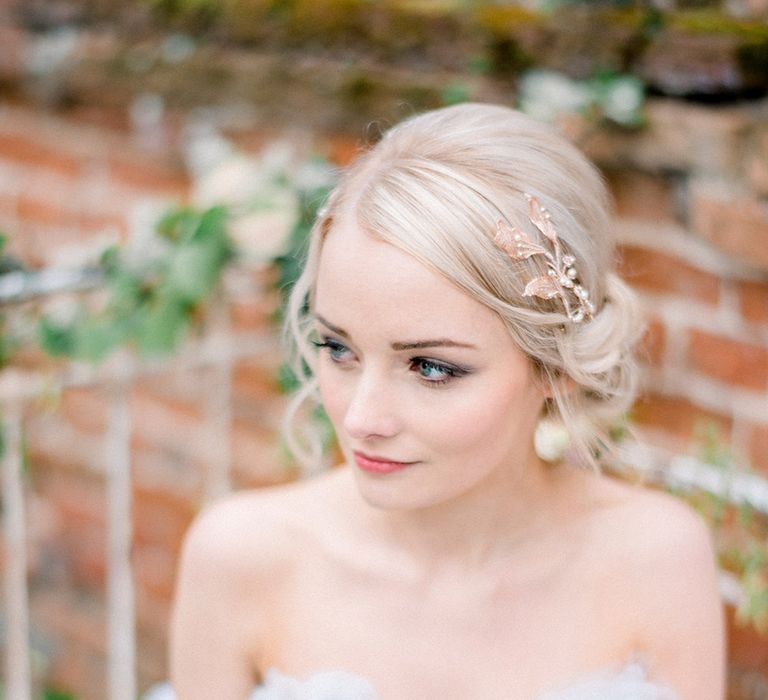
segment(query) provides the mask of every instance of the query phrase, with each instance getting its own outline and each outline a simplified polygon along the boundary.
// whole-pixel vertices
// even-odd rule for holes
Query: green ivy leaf
[[[45,689],[43,692],[43,700],[76,700],[73,694],[68,692],[55,689]]]
[[[75,357],[92,362],[98,362],[102,360],[120,343],[123,338],[120,327],[113,319],[93,316],[84,316],[73,326],[73,348],[72,353]]]
[[[137,348],[140,354],[148,356],[161,356],[169,354],[174,350],[185,332],[189,322],[186,307],[176,299],[168,298],[162,298],[157,300],[139,316],[136,337]]]
[[[72,326],[68,327],[64,327],[57,324],[45,317],[40,320],[39,333],[39,337],[41,345],[45,351],[54,356],[71,356],[74,351],[74,330]]]
[[[216,277],[217,266],[210,256],[207,245],[187,245],[182,248],[174,251],[169,263],[168,272],[164,287],[166,293],[180,300],[194,304],[204,297],[210,287],[211,283]]]
[[[213,288],[220,275],[222,268],[232,255],[232,250],[226,232],[226,211],[221,207],[215,207],[203,213],[194,229],[190,230],[188,238],[172,253],[168,266],[167,275],[163,288],[165,293],[191,305],[199,303]]]
[[[224,207],[213,207],[204,212],[193,230],[189,240],[199,242],[203,241],[216,242],[217,246],[223,249],[227,247],[226,225],[227,215],[226,211]]]
[[[189,208],[180,208],[169,212],[161,219],[157,226],[157,230],[160,235],[170,241],[176,243],[180,241],[187,240],[191,238],[198,224],[199,218],[199,214]]]

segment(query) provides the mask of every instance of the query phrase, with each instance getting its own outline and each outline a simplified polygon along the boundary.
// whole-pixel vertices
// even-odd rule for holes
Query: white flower
[[[260,166],[266,177],[273,178],[276,176],[283,176],[292,170],[296,157],[296,149],[288,140],[276,140],[265,147],[258,157]]]
[[[583,111],[590,102],[590,91],[584,84],[577,82],[558,72],[545,70],[534,70],[527,73],[521,81],[519,104],[522,111],[539,120],[550,122],[554,121],[558,115],[565,113],[577,113]]]
[[[71,27],[63,26],[48,32],[36,38],[29,41],[24,54],[24,62],[29,72],[35,75],[46,75],[54,72],[70,60],[79,47],[81,40],[81,32]]]
[[[45,300],[41,307],[42,315],[51,320],[55,325],[62,326],[67,326],[71,324],[77,316],[80,309],[80,303],[76,296],[72,294],[61,294],[52,296]],[[12,318],[11,314],[8,318]]]
[[[643,103],[644,95],[642,84],[637,78],[629,76],[614,79],[601,102],[605,116],[618,123],[623,124],[633,123],[637,121],[639,111]]]
[[[335,184],[336,176],[334,169],[325,161],[314,159],[306,162],[297,172],[294,179],[294,184],[298,189],[310,192],[316,190],[327,187],[329,188]]]
[[[184,130],[185,148],[185,159],[187,167],[195,178],[200,178],[234,156],[235,150],[231,142],[224,137],[212,123],[203,119],[199,119],[187,125]]]
[[[116,228],[108,227],[98,234],[74,243],[51,250],[46,257],[48,265],[55,268],[76,269],[94,266],[98,263],[104,250],[119,243],[120,239],[120,233]]]
[[[242,155],[234,155],[198,179],[194,184],[192,196],[194,203],[203,208],[211,206],[222,205],[236,206],[242,205],[259,194],[263,187],[264,181],[263,171],[257,161]]]
[[[251,209],[248,213],[233,219],[229,230],[232,239],[244,259],[259,262],[270,260],[284,252],[287,246],[291,231],[296,222],[298,214],[298,203],[294,194],[284,190],[280,195],[273,198],[268,205]]]

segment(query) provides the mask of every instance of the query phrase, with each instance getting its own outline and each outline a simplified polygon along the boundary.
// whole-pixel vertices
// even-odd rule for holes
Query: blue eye
[[[433,385],[440,385],[448,382],[452,379],[468,374],[468,370],[454,366],[431,360],[424,358],[413,358],[411,361],[411,369],[417,372],[420,377],[424,379],[426,383]]]
[[[327,349],[330,359],[335,362],[342,362],[348,359],[346,355],[351,355],[351,351],[343,344],[329,337],[325,337],[320,341],[312,341],[312,344],[316,347],[321,349],[323,348]]]

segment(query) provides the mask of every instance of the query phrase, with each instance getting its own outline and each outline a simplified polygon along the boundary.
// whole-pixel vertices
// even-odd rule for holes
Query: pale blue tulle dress
[[[357,675],[343,671],[329,671],[317,673],[305,680],[300,680],[272,669],[265,674],[263,683],[253,691],[247,700],[378,700],[378,695],[369,681]],[[631,662],[620,671],[607,672],[586,677],[569,686],[543,694],[532,700],[678,700],[677,695],[669,689],[649,681],[643,663]],[[142,700],[176,700],[176,696],[168,683],[151,688]],[[482,700],[470,698],[466,700]]]

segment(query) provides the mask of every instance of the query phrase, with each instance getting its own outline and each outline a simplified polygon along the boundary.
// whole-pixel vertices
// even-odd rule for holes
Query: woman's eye
[[[413,358],[411,361],[411,369],[417,372],[428,384],[445,384],[453,378],[463,376],[469,372],[466,370],[455,366],[445,364],[424,358]]]
[[[318,348],[327,350],[329,357],[335,362],[344,362],[351,358],[352,353],[345,345],[331,338],[326,337],[319,341],[312,341],[313,345]]]

